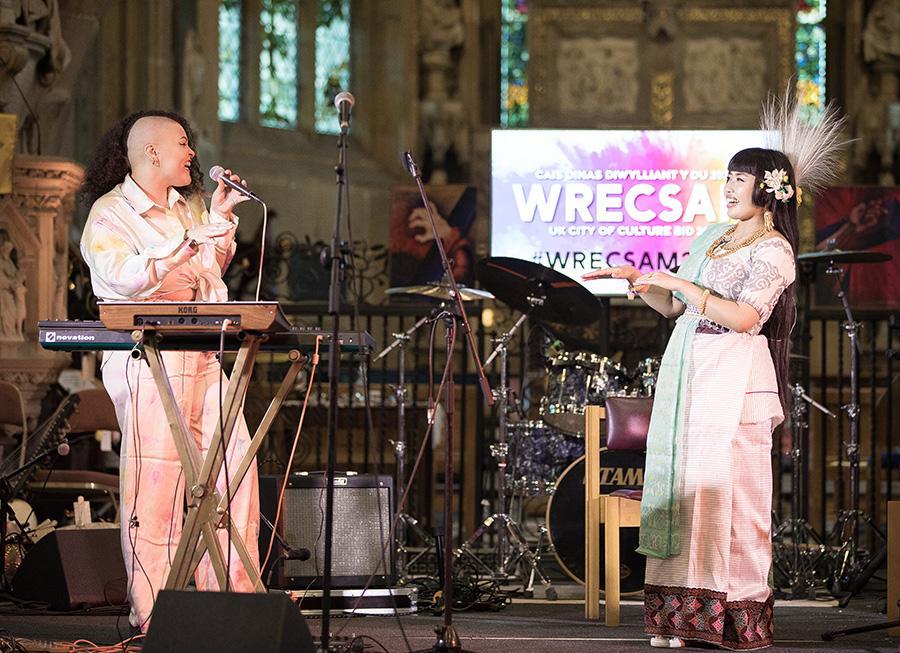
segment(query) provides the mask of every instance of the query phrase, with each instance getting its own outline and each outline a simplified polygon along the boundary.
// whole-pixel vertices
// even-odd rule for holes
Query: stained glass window
[[[261,35],[262,39],[260,57],[260,93],[259,99],[260,125],[281,128],[293,128],[297,127],[298,103],[297,89],[298,69],[297,61],[298,7],[298,0],[262,0],[262,10],[260,14]]]
[[[318,133],[335,134],[339,133],[339,125],[333,102],[335,95],[343,89],[348,88],[350,80],[350,0],[319,0],[319,6],[315,42],[315,128]]]
[[[526,38],[527,16],[527,0],[501,0],[500,84],[500,124],[504,127],[525,127],[528,123],[528,85],[527,70],[529,57]]]
[[[824,25],[826,14],[826,0],[798,0],[795,62],[798,98],[803,114],[810,118],[817,118],[824,108],[826,101],[826,41]]]
[[[218,115],[219,119],[223,121],[237,121],[240,117],[240,80],[241,35],[241,0],[221,0],[218,17],[219,37]]]

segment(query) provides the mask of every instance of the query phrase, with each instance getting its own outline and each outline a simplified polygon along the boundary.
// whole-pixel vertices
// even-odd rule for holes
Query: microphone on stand
[[[70,452],[71,449],[67,439],[63,437],[57,446],[57,454],[61,456],[67,456]]]
[[[216,165],[209,169],[209,177],[216,182],[221,181],[227,186],[238,193],[256,201],[264,204],[263,200],[252,191],[243,185],[231,179],[224,174],[225,170],[221,165]]]
[[[348,131],[350,119],[351,111],[355,103],[355,98],[349,91],[341,91],[334,97],[334,104],[338,111],[340,127],[341,131],[345,133]]]
[[[263,200],[249,189],[241,184],[230,179],[224,173],[224,167],[215,164],[209,171],[209,175],[211,179],[217,182],[221,180],[226,186],[243,195],[260,203],[263,208],[263,213],[260,246],[259,271],[255,296],[255,301],[258,302],[260,293],[262,279],[267,227],[267,206]]]
[[[311,558],[311,553],[309,549],[305,548],[300,548],[296,549],[285,544],[285,552],[283,556],[285,560],[294,560],[305,561]]]

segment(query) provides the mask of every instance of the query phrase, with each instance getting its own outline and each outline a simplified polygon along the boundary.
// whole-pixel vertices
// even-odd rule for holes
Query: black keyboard
[[[134,331],[109,330],[99,321],[64,320],[64,321],[39,321],[39,342],[43,349],[61,351],[81,351],[130,350],[139,345],[133,337]],[[308,354],[314,352],[317,337],[321,336],[320,353],[328,352],[331,331],[313,327],[291,327],[290,329],[267,334],[260,346],[260,350],[285,352],[296,349]],[[158,332],[160,350],[202,351],[218,351],[220,347],[220,334],[207,330],[196,332],[181,330],[167,333],[163,330]],[[339,338],[342,351],[369,353],[375,348],[375,339],[367,331],[339,331]],[[225,351],[237,351],[241,343],[240,333],[229,332],[225,334],[224,347]]]

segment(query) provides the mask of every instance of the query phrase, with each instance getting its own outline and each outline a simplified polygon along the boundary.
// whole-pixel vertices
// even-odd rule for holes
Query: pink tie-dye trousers
[[[173,437],[148,364],[142,360],[133,360],[127,352],[105,352],[102,365],[104,384],[115,406],[122,433],[120,472],[122,550],[128,577],[128,594],[132,609],[132,622],[146,630],[157,593],[165,583],[180,537],[185,506],[184,475]],[[163,352],[166,370],[177,402],[199,451],[205,456],[220,418],[219,398],[220,366],[213,352]],[[258,569],[259,500],[256,466],[252,465],[231,503],[231,520],[234,537],[241,537]],[[229,444],[229,471],[234,471],[249,445],[250,438],[244,419],[240,416]],[[253,591],[256,578],[249,577],[235,550],[231,547],[229,583],[232,591]],[[200,563],[195,575],[196,588],[203,590],[220,590],[207,554]],[[223,553],[228,556],[228,532],[220,528],[219,536]],[[224,467],[217,481],[219,492],[225,496]],[[222,375],[222,397],[227,392],[228,378]]]

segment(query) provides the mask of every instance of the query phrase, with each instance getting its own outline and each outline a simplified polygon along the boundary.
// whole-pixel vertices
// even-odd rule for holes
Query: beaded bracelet
[[[705,315],[706,304],[710,294],[710,289],[705,289],[702,294],[698,307],[699,315]]]

